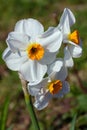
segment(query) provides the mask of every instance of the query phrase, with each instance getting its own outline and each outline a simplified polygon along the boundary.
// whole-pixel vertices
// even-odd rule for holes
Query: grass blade
[[[70,130],[75,130],[75,128],[76,118],[77,114],[75,114],[73,120],[72,119]]]
[[[10,100],[9,97],[7,97],[3,105],[1,113],[1,117],[0,126],[0,130],[5,130],[6,122],[8,111],[9,104]]]

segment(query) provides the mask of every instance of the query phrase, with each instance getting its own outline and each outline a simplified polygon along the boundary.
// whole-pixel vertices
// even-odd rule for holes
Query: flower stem
[[[23,78],[21,74],[19,72],[19,76],[21,81],[22,87],[24,94],[26,105],[28,109],[29,114],[33,125],[33,130],[40,130],[39,125],[37,120],[36,115],[34,111],[34,108],[32,102],[31,97],[28,92],[27,87],[27,83]]]
[[[33,125],[33,129],[36,130],[40,130],[36,116],[33,108],[32,99],[31,101],[31,97],[28,93],[28,95],[25,95],[25,99],[26,105],[28,109],[28,111],[30,115]]]

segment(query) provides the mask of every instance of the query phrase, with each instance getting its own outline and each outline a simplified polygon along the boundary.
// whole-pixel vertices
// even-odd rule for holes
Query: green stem
[[[33,127],[34,130],[40,130],[38,122],[35,114],[32,102],[31,97],[29,94],[27,95],[25,95],[25,99],[26,105],[28,109],[28,111],[32,121]]]
[[[34,130],[40,130],[39,125],[37,120],[36,115],[34,111],[34,108],[32,102],[31,97],[28,92],[27,87],[27,83],[23,78],[21,74],[19,72],[19,76],[21,81],[22,87],[24,94],[26,105],[28,109],[29,114],[32,121],[33,127]]]

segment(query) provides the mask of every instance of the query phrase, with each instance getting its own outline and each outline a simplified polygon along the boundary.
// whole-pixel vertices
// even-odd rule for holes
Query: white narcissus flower
[[[68,67],[72,67],[74,63],[73,64],[73,59],[71,58],[77,58],[81,56],[82,54],[82,44],[81,40],[79,36],[79,33],[76,29],[75,31],[71,33],[70,28],[75,22],[75,18],[73,14],[70,10],[66,8],[63,13],[62,17],[61,17],[59,26],[56,28],[60,28],[62,32],[63,36],[63,42],[65,45],[64,54],[65,54],[64,58],[66,66]]]
[[[54,32],[51,28],[50,33],[50,35],[48,31],[44,37],[44,29],[42,24],[36,20],[31,18],[26,20],[26,19],[18,21],[16,24],[15,28],[13,32],[9,33],[7,40],[6,40],[8,47],[4,52],[3,54],[3,58],[7,65],[11,70],[18,71],[23,75],[24,79],[31,82],[36,81],[37,81],[41,80],[47,71],[47,65],[51,63],[55,60],[57,51],[58,51],[61,45],[62,39],[62,34],[60,31],[56,31]]]
[[[34,105],[38,110],[42,110],[43,109],[48,105],[50,99],[51,100],[53,98],[58,98],[63,97],[67,92],[68,94],[70,87],[69,89],[69,85],[67,81],[65,81],[65,80],[67,76],[67,70],[63,64],[62,60],[57,61],[59,60],[55,61],[52,65],[51,63],[51,67],[49,71],[48,72],[50,73],[48,77],[44,78],[41,82],[37,83],[39,82],[36,83],[32,82],[34,83],[29,83],[28,86],[29,93],[33,96],[35,96],[35,100]],[[52,66],[53,66],[53,70],[52,70]],[[59,70],[58,68],[59,65]],[[52,73],[51,70],[53,71]]]
[[[69,56],[69,58],[69,59],[76,58],[80,57],[82,54],[82,42],[79,36],[79,34],[77,30],[76,30],[72,33],[71,33],[69,24],[67,19],[67,17],[65,21],[67,24],[67,27],[65,27],[66,25],[64,25],[63,31],[63,35],[64,39],[63,37],[63,43],[65,43],[65,47],[64,51],[65,55],[66,55],[65,58],[66,63]],[[72,61],[72,66],[73,66],[73,59]],[[67,64],[67,66],[71,66],[71,65]],[[70,54],[70,58],[69,55],[69,53]],[[68,57],[66,57],[67,56],[68,54]]]

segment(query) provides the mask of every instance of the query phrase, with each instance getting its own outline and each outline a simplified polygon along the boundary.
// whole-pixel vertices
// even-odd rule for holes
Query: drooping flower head
[[[74,63],[73,62],[72,56],[74,58],[77,58],[81,56],[82,54],[82,44],[79,34],[78,30],[73,30],[75,31],[71,32],[70,28],[75,22],[76,21],[75,18],[74,14],[72,13],[70,9],[66,8],[65,8],[62,15],[60,19],[60,22],[57,28],[60,28],[61,32],[62,30],[63,38],[63,42],[65,45],[64,53],[65,55],[64,59],[66,63],[67,68],[68,67],[72,67]]]
[[[18,21],[16,24],[13,32],[9,33],[7,40],[6,40],[8,47],[5,51],[3,55],[3,58],[6,63],[8,67],[9,68],[13,70],[18,71],[23,75],[24,79],[31,82],[41,80],[47,71],[47,64],[48,64],[52,63],[55,59],[56,58],[56,54],[61,45],[62,39],[62,35],[60,31],[55,32],[51,30],[51,32],[49,36],[48,33],[44,36],[44,29],[41,23],[34,19],[30,19],[32,18],[26,20],[26,19]]]
[[[67,93],[69,92],[69,85],[67,81],[65,81],[67,76],[67,70],[65,66],[63,65],[63,61],[59,59],[50,65],[49,66],[48,70],[49,76],[45,78],[38,83],[38,82],[29,83],[28,86],[29,93],[33,96],[35,96],[35,101],[34,106],[39,110],[41,110],[47,106],[51,98],[58,98],[62,97]]]

